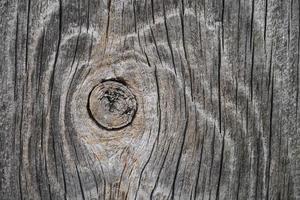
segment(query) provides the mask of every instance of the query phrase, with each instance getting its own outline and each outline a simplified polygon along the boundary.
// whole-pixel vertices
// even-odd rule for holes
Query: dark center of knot
[[[119,82],[115,81],[106,81],[101,83],[94,87],[90,94],[89,99],[88,109],[92,118],[97,122],[97,124],[101,126],[106,129],[110,130],[123,128],[131,123],[133,119],[137,109],[137,104],[135,96],[132,93],[127,86]]]

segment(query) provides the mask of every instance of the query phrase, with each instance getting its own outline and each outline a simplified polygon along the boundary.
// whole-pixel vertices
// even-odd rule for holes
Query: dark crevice
[[[171,142],[168,142],[168,145],[167,150],[163,158],[163,162],[160,168],[156,179],[155,184],[152,190],[151,191],[150,196],[150,200],[154,199],[153,198],[154,192],[157,187],[160,176],[165,165],[166,159],[169,152]]]
[[[167,40],[171,55],[173,67],[175,74],[176,75],[177,75],[175,62],[174,55],[171,42],[170,39],[168,27],[167,23],[167,19],[165,7],[165,0],[162,0],[163,4],[163,11],[164,21],[164,25],[166,30],[166,34]]]
[[[266,199],[268,200],[269,198],[270,184],[271,174],[271,170],[272,152],[272,144],[273,126],[273,109],[274,99],[273,101],[274,93],[274,71],[273,69],[272,75],[271,92],[270,103],[271,103],[270,107],[269,132],[268,150],[268,161],[267,174],[266,172],[267,178],[267,186]]]
[[[49,84],[50,86],[49,91],[50,89],[50,105],[51,105],[53,93],[55,77],[56,67],[60,50],[61,41],[62,33],[62,18],[63,20],[62,11],[62,0],[59,0],[59,19],[58,32],[58,36],[57,49],[56,49],[54,62]]]

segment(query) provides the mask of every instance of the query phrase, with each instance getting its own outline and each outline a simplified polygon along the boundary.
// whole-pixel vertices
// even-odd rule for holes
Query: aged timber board
[[[298,0],[0,0],[0,200],[39,199],[45,200],[76,199],[145,200],[149,199],[246,200],[300,200],[300,118],[299,91],[300,61],[299,57],[300,41],[300,4]]]

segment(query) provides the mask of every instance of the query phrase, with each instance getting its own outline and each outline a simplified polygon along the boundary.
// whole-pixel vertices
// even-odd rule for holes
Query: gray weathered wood
[[[270,199],[300,200],[300,129],[299,90],[300,62],[299,58],[300,40],[300,4],[297,0],[53,0],[0,0],[0,196],[0,200],[31,199],[53,200],[58,199],[197,199],[201,200]],[[137,102],[137,110],[131,122],[116,129],[106,129],[95,122],[88,110],[89,95],[93,88],[105,80],[120,81],[133,93]]]

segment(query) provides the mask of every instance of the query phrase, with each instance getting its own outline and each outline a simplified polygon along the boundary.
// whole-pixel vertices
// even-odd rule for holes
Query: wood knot
[[[124,84],[120,82],[109,80],[111,81],[106,81],[99,84],[94,87],[90,93],[88,102],[88,109],[91,116],[97,124],[106,129],[111,130],[120,129],[125,127],[131,123],[134,117],[137,110],[137,102],[135,97],[128,87]]]

